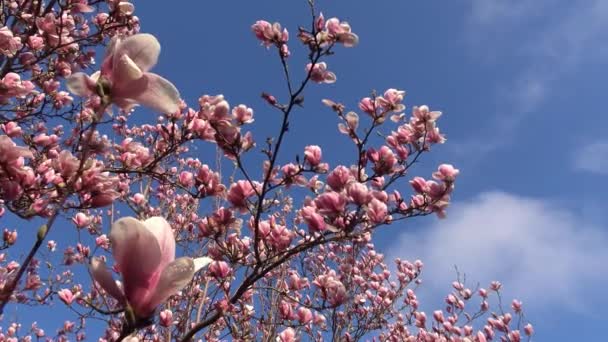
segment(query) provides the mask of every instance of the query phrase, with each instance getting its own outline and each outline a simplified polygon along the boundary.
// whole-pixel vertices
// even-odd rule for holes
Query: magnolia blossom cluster
[[[40,2],[4,1],[0,43],[0,213],[11,225],[3,226],[0,259],[0,341],[41,339],[118,341],[203,340],[351,341],[374,338],[384,341],[459,341],[520,340],[534,333],[523,314],[522,302],[513,301],[511,309],[491,310],[492,299],[502,287],[497,281],[485,289],[474,290],[458,280],[441,311],[423,312],[416,292],[422,281],[423,262],[398,260],[391,268],[373,242],[378,228],[405,229],[400,220],[432,214],[445,217],[459,170],[449,164],[441,164],[428,180],[410,173],[414,164],[445,138],[437,126],[441,113],[420,105],[405,114],[405,90],[392,89],[360,99],[356,111],[346,111],[344,104],[323,100],[338,116],[338,138],[352,144],[339,164],[326,159],[328,148],[309,140],[298,157],[287,155],[283,146],[299,131],[290,128],[292,114],[299,109],[310,83],[328,84],[338,81],[326,62],[341,47],[355,47],[359,39],[347,22],[318,14],[311,0],[311,27],[298,27],[298,37],[307,51],[304,69],[290,66],[289,32],[280,24],[259,20],[251,27],[256,37],[265,47],[277,49],[289,95],[283,99],[264,92],[258,112],[277,111],[277,134],[261,143],[251,132],[255,122],[253,105],[231,105],[223,95],[202,95],[192,108],[181,98],[174,83],[151,71],[160,58],[161,44],[154,36],[140,32],[140,23],[132,3],[118,0],[78,0]],[[11,314],[54,307],[67,312],[59,327],[46,322],[28,322],[24,315]],[[11,220],[24,220],[25,225],[12,224]]]

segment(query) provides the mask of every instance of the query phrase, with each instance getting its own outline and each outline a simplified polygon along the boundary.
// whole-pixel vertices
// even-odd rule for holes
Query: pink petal
[[[151,231],[156,238],[160,247],[161,257],[160,267],[163,268],[168,264],[172,262],[175,258],[175,239],[171,227],[167,221],[162,217],[152,217],[143,222],[144,224],[149,231]]]
[[[122,98],[134,100],[140,104],[156,111],[163,113],[171,113],[175,112],[179,109],[180,97],[179,92],[172,83],[156,74],[150,73],[145,73],[143,77],[135,81],[122,84],[117,89],[113,89],[112,96],[118,99]]]
[[[171,263],[163,270],[154,293],[149,301],[149,310],[152,311],[157,306],[168,298],[182,289],[191,281],[196,271],[197,266],[202,267],[207,265],[212,260],[208,258],[197,258],[202,260],[196,261],[188,257],[182,257],[175,260]]]
[[[137,80],[143,76],[143,72],[128,55],[124,55],[119,58],[119,60],[114,64],[113,77],[112,79],[115,84],[115,87],[120,87],[120,85]]]
[[[134,5],[128,2],[119,2],[118,5],[118,9],[122,15],[132,15],[134,11],[135,10]]]
[[[214,260],[208,257],[201,257],[199,258],[195,258],[193,259],[194,265],[194,273],[198,272],[201,269],[205,267],[211,263]]]
[[[131,217],[126,217],[115,222],[112,227],[109,237],[112,244],[113,255],[123,278],[124,284],[125,294],[130,304],[135,308],[140,305],[146,300],[150,293],[155,287],[162,269],[160,266],[161,258],[161,250],[156,237],[151,231],[147,229],[143,222]]]
[[[86,73],[78,72],[71,75],[67,78],[67,87],[70,92],[76,95],[81,96],[88,96],[94,93],[95,85],[95,81],[85,74]]]
[[[104,75],[110,75],[112,74],[114,54],[118,45],[122,42],[119,36],[114,36],[110,41],[106,48],[104,58],[101,65],[100,72]]]
[[[157,39],[152,34],[136,34],[125,39],[120,42],[115,49],[113,63],[116,66],[121,56],[126,54],[144,73],[149,70],[157,63],[160,52],[160,45]]]
[[[350,33],[344,33],[344,34],[340,36],[340,40],[346,48],[347,47],[353,47],[357,45],[359,40],[359,38],[356,34],[352,33],[348,32]]]
[[[107,267],[104,261],[97,258],[92,258],[90,268],[93,278],[105,291],[120,302],[124,302],[124,295],[121,289],[117,285],[114,279],[113,279],[111,271]]]

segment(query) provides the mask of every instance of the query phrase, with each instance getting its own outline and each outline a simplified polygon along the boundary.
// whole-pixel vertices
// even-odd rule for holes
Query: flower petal
[[[201,257],[199,258],[195,258],[193,259],[194,265],[194,273],[196,273],[196,272],[210,264],[214,260],[208,257]]]
[[[160,247],[161,257],[160,267],[163,268],[175,259],[175,240],[172,229],[168,222],[162,217],[156,216],[158,217],[152,217],[143,222],[144,224],[149,231],[151,231],[156,238]]]
[[[150,73],[145,73],[143,77],[135,81],[126,83],[120,86],[120,88],[114,89],[112,94],[114,98],[121,98],[132,99],[144,106],[162,113],[173,113],[179,109],[180,97],[179,92],[172,83],[156,74]]]
[[[95,86],[95,81],[85,74],[86,73],[78,72],[71,75],[67,78],[67,87],[70,92],[78,96],[88,96],[92,94]]]
[[[156,289],[149,302],[151,306],[148,310],[152,310],[157,306],[168,298],[182,289],[191,281],[196,271],[197,266],[205,265],[209,262],[199,260],[195,262],[192,258],[186,257],[182,257],[175,260],[171,263],[163,270],[157,285]]]
[[[156,285],[159,276],[162,269],[160,266],[161,258],[161,250],[157,240],[153,233],[147,229],[143,222],[131,217],[127,217],[118,220],[113,225],[109,237],[112,244],[113,255],[123,278],[125,294],[127,299],[131,305],[135,307],[142,304],[148,297]]]
[[[94,257],[91,261],[90,267],[89,267],[94,280],[109,294],[120,302],[124,302],[124,295],[122,290],[117,286],[116,282],[113,278],[111,272],[107,267],[104,261],[98,258]]]
[[[126,82],[131,82],[140,78],[143,76],[143,72],[128,55],[122,55],[114,67],[114,72],[113,81],[117,86]]]
[[[160,45],[157,39],[152,34],[136,34],[121,41],[115,48],[113,61],[114,65],[114,70],[116,70],[116,66],[123,54],[126,55],[144,72],[148,71],[157,63],[160,52]]]

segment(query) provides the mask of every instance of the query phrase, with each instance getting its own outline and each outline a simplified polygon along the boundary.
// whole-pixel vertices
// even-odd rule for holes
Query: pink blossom
[[[369,97],[364,97],[359,103],[359,108],[364,112],[372,116],[373,117],[375,117],[376,113],[376,105],[374,101]]]
[[[360,205],[364,205],[368,203],[372,200],[372,196],[368,188],[364,184],[357,182],[350,182],[347,187],[347,193],[350,198],[355,204]]]
[[[343,283],[336,278],[335,270],[331,270],[326,274],[321,275],[316,278],[313,282],[315,286],[319,287],[322,293],[322,297],[326,300],[333,306],[337,306],[341,304],[346,300],[347,296],[346,289]]]
[[[304,157],[305,161],[309,163],[312,167],[318,166],[320,164],[322,157],[322,152],[321,148],[317,145],[310,145],[305,147]]]
[[[72,220],[76,225],[78,228],[82,228],[87,226],[91,224],[92,220],[92,218],[81,212],[78,212],[72,219]]]
[[[359,115],[354,112],[351,111],[346,114],[344,118],[345,123],[340,123],[338,124],[338,128],[341,133],[346,134],[352,137],[354,137],[354,135],[353,135],[356,131],[358,127],[359,119]]]
[[[273,45],[282,46],[287,42],[289,38],[289,34],[287,30],[281,27],[280,23],[270,24],[268,21],[260,20],[251,26],[252,30],[258,39],[267,47]]]
[[[366,212],[368,217],[374,224],[378,224],[383,223],[387,220],[388,212],[387,205],[383,202],[380,201],[374,197],[369,204]]]
[[[451,164],[443,164],[438,167],[438,171],[434,173],[433,174],[433,178],[447,182],[453,182],[458,175],[460,171],[459,170],[454,168]]]
[[[239,125],[248,124],[254,122],[253,115],[253,109],[247,107],[247,106],[243,105],[239,105],[235,107],[234,107],[232,111],[232,115],[234,119],[238,122]]]
[[[44,40],[41,36],[33,35],[28,37],[28,41],[27,43],[31,50],[39,50],[43,48],[44,46]]]
[[[80,96],[90,96],[95,94],[101,97],[106,104],[113,103],[122,109],[129,112],[137,103],[163,113],[172,113],[178,111],[180,101],[178,91],[172,83],[156,74],[148,72],[157,62],[160,51],[160,45],[155,37],[149,34],[138,34],[123,39],[118,37],[113,38],[108,46],[100,71],[95,73],[90,77],[83,73],[72,74],[68,79],[68,87],[71,92]]]
[[[351,32],[351,26],[346,22],[340,22],[338,18],[330,18],[325,22],[325,26],[327,31],[337,42],[342,43],[346,47],[352,47],[358,44],[358,36]]]
[[[315,203],[317,207],[320,214],[325,215],[332,216],[336,216],[344,213],[346,205],[346,201],[344,197],[339,193],[330,191],[322,194],[315,199]]]
[[[277,338],[277,342],[295,342],[297,341],[296,334],[295,330],[293,328],[289,327],[284,330],[280,333],[278,334]]]
[[[405,91],[394,89],[390,89],[386,90],[383,96],[378,97],[377,100],[379,104],[383,109],[387,111],[398,112],[405,110],[405,106],[401,103],[403,100],[405,95]]]
[[[228,192],[227,198],[230,203],[236,208],[240,209],[241,211],[245,211],[248,207],[248,198],[254,195],[256,191],[250,182],[246,180],[239,180],[231,186]]]
[[[3,238],[4,242],[8,245],[14,245],[18,237],[18,234],[16,230],[10,231],[8,229],[4,229],[3,236]]]
[[[429,185],[428,187],[427,182],[424,178],[420,177],[413,177],[415,178],[410,181],[410,184],[418,194],[423,194],[429,191]]]
[[[47,243],[47,248],[50,250],[48,251],[54,252],[56,250],[57,244],[54,240],[49,240]]]
[[[94,11],[94,7],[88,5],[88,0],[73,0],[72,3],[72,11],[78,13],[89,13]]]
[[[113,255],[116,262],[116,267],[122,275],[124,291],[117,286],[110,271],[102,260],[93,257],[91,264],[91,270],[94,278],[105,291],[119,301],[130,306],[137,317],[146,318],[150,316],[158,305],[187,285],[198,270],[208,265],[212,260],[206,257],[193,259],[188,257],[175,258],[175,239],[170,225],[163,217],[152,217],[142,222],[129,216],[118,220],[113,224],[110,234]]]
[[[380,176],[392,173],[396,171],[397,158],[395,156],[392,150],[387,146],[383,146],[378,150],[371,148],[367,151],[367,155],[370,161],[374,163],[373,169],[376,174]]]
[[[179,176],[179,182],[182,186],[186,187],[190,187],[194,185],[194,177],[192,173],[187,171],[182,171]]]
[[[221,279],[223,279],[229,276],[231,272],[231,269],[227,263],[223,261],[213,261],[209,266],[209,272],[215,277]]]
[[[417,119],[424,122],[435,122],[442,114],[442,112],[438,111],[430,111],[429,107],[425,105],[421,105],[423,106],[414,106],[412,110],[412,116]]]
[[[494,291],[499,291],[501,289],[502,285],[499,281],[492,281],[490,285],[490,289]]]
[[[324,220],[323,216],[318,213],[316,208],[312,206],[305,206],[300,210],[300,214],[305,222],[306,222],[308,226],[311,231],[322,231],[326,229],[326,224]]]
[[[349,169],[344,166],[340,165],[333,170],[327,177],[327,183],[333,190],[337,191],[341,191],[350,181],[354,179],[352,173]]]
[[[112,1],[114,2],[110,2],[110,9],[113,10],[117,10],[121,15],[125,16],[129,16],[133,14],[135,10],[135,8],[133,4],[129,2],[125,1]]]
[[[328,70],[327,69],[327,65],[324,61],[313,65],[309,62],[306,67],[306,72],[310,73],[310,79],[315,82],[320,83],[328,83],[328,84],[336,82],[336,75]]]
[[[0,29],[0,53],[6,56],[11,57],[15,55],[22,47],[21,38],[17,37],[14,37],[12,30],[5,26]]]
[[[57,292],[59,297],[65,304],[70,305],[72,305],[71,304],[75,298],[75,296],[70,289],[63,289]]]
[[[19,137],[22,135],[22,128],[15,122],[11,121],[4,124],[1,124],[0,126],[2,129],[6,134],[7,135],[12,138]]]
[[[271,225],[271,229],[267,239],[270,245],[279,250],[284,250],[290,246],[291,241],[295,234],[285,227],[285,226],[277,224],[273,222]]]
[[[164,310],[159,313],[160,319],[160,325],[164,327],[170,327],[173,323],[173,314],[171,310],[167,309]]]
[[[301,324],[306,324],[312,321],[313,319],[313,315],[311,310],[307,308],[303,307],[300,307],[297,311],[298,320],[299,320]]]
[[[0,102],[6,103],[9,98],[14,97],[21,98],[26,96],[33,92],[35,87],[31,81],[21,81],[21,76],[15,73],[9,72],[4,76],[0,82]]]

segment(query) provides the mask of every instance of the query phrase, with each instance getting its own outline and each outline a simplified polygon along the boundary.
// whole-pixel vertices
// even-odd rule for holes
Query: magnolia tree
[[[114,0],[3,0],[0,21],[0,206],[4,224],[18,222],[19,230],[5,229],[0,257],[0,283],[1,341],[58,340],[194,340],[276,341],[323,340],[350,341],[370,339],[381,341],[519,341],[533,335],[518,300],[502,307],[499,283],[470,287],[458,278],[440,310],[424,313],[416,295],[423,266],[422,261],[388,260],[373,245],[375,230],[413,217],[434,214],[444,217],[459,170],[448,164],[439,165],[431,180],[411,176],[410,169],[432,146],[446,142],[436,123],[441,114],[421,104],[405,114],[404,91],[392,89],[363,96],[359,103],[345,105],[329,99],[306,99],[323,102],[340,122],[337,131],[353,154],[349,164],[337,165],[325,160],[313,140],[300,157],[280,154],[287,141],[291,114],[299,110],[308,86],[337,81],[327,62],[333,54],[357,45],[359,39],[345,20],[324,17],[310,0],[311,26],[297,27],[295,37],[279,24],[261,20],[252,24],[253,37],[266,49],[275,50],[283,72],[286,91],[280,94],[262,93],[264,111],[278,112],[276,136],[260,141],[251,132],[254,110],[246,105],[230,106],[224,95],[202,95],[193,107],[184,102],[172,82],[150,71],[159,58],[160,44],[154,36],[141,32],[133,4]],[[58,311],[65,314],[59,327],[9,314],[18,308],[25,313]],[[299,44],[309,60],[306,65],[290,65],[290,49]],[[191,149],[205,144],[216,147],[216,154],[196,154]],[[141,125],[141,118],[151,118],[150,111],[159,117]]]

